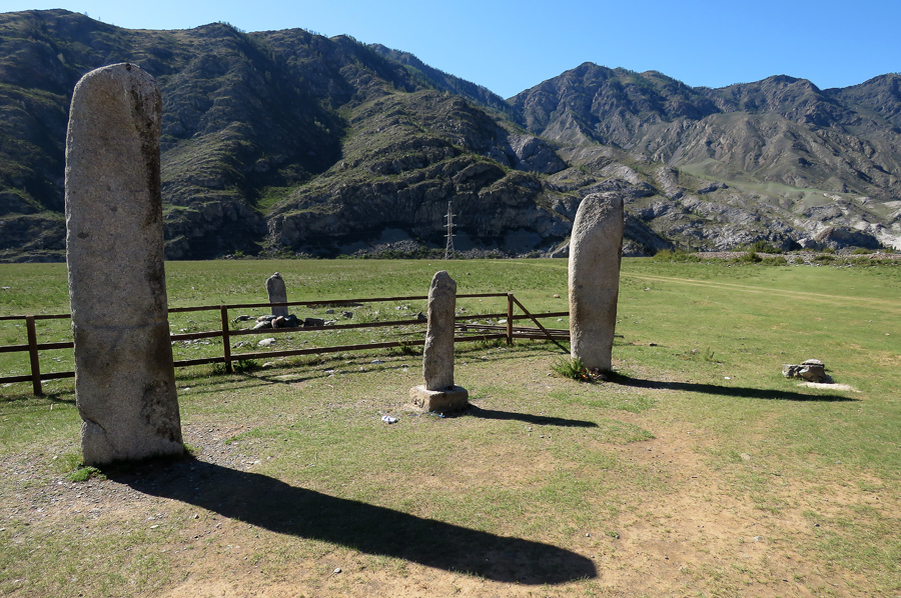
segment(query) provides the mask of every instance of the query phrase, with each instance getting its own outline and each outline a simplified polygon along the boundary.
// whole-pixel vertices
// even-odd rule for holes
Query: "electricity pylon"
[[[447,230],[446,235],[446,241],[445,260],[452,259],[454,253],[453,234],[453,223],[452,202],[448,202],[447,221],[446,226]]]

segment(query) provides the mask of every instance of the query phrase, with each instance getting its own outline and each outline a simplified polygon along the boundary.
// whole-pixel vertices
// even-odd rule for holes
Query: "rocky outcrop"
[[[545,248],[564,239],[569,229],[565,222],[554,218],[538,204],[541,186],[532,176],[514,171],[506,172],[495,164],[463,157],[456,157],[419,169],[405,171],[395,179],[373,183],[346,184],[317,195],[300,195],[277,210],[269,220],[269,234],[273,244],[323,255],[348,253],[383,242],[385,232],[401,229],[436,246],[442,245],[448,202],[453,205],[457,249],[492,248],[524,253]]]
[[[42,213],[22,216],[9,216],[0,218],[0,252],[0,262],[60,262],[65,261],[65,222],[61,214]]]
[[[172,207],[165,216],[165,243],[166,259],[209,259],[240,251],[248,247],[253,247],[266,232],[266,223],[260,214],[239,201],[233,200],[213,201],[188,207]]]
[[[565,169],[567,165],[555,152],[550,145],[538,138],[530,135],[511,135],[509,142],[516,159],[512,166],[520,170],[535,172],[543,174],[553,174]]]
[[[880,241],[874,236],[863,231],[855,230],[845,227],[830,227],[824,229],[813,238],[813,242],[809,246],[819,249],[829,248],[834,249],[839,249],[849,247],[857,247],[876,250],[880,248]]]
[[[799,378],[809,382],[820,384],[831,383],[832,381],[831,377],[827,374],[824,362],[817,359],[810,359],[798,364],[783,364],[782,369],[782,373],[785,378]]]

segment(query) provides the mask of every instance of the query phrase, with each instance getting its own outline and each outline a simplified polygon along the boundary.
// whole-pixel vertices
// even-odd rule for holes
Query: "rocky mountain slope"
[[[828,243],[836,246],[854,238],[856,245],[875,246],[880,243],[901,248],[901,128],[898,121],[901,110],[901,75],[885,75],[851,88],[822,91],[806,80],[777,76],[755,83],[735,85],[720,89],[690,88],[657,72],[637,73],[585,64],[511,98],[519,119],[530,131],[559,146],[573,164],[581,164],[581,157],[593,143],[618,148],[620,152],[600,152],[617,167],[631,166],[631,181],[648,184],[658,193],[632,204],[631,209],[664,236],[722,249],[758,237],[782,245]]]
[[[486,89],[429,67],[410,54],[376,45],[366,46],[346,36],[327,38],[298,29],[247,34],[221,22],[185,31],[124,30],[64,10],[0,14],[0,261],[58,260],[64,257],[63,168],[68,105],[76,80],[93,68],[121,61],[137,62],[157,78],[163,97],[162,172],[168,258],[203,259],[239,252],[301,253],[325,256],[384,248],[443,247],[447,209],[452,201],[457,249],[522,254],[559,254],[565,246],[576,207],[587,192],[616,189],[626,196],[628,251],[639,255],[667,247],[728,248],[762,239],[780,246],[815,245],[901,246],[901,98],[898,75],[886,75],[851,88],[821,91],[807,81],[781,77],[719,89],[690,88],[657,72],[637,73],[585,64],[505,101]]]

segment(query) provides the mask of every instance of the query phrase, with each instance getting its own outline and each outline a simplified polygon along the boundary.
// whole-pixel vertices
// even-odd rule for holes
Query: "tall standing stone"
[[[429,411],[444,411],[462,409],[468,405],[468,391],[454,384],[454,352],[456,284],[446,271],[439,271],[434,276],[429,290],[427,319],[428,325],[423,356],[423,371],[425,384],[411,389],[411,400],[419,406]]]
[[[137,66],[123,63],[101,68],[86,74],[76,85],[71,104],[66,144],[65,201],[68,275],[75,349],[76,403],[82,419],[82,448],[85,464],[96,464],[184,453],[168,323],[164,257],[159,141],[161,128],[161,96],[153,78]]]
[[[610,371],[612,367],[612,348],[615,330],[624,224],[623,198],[616,193],[588,194],[582,201],[577,211],[571,235],[569,263],[569,290],[571,355],[573,359],[580,359],[586,368]]]
[[[266,287],[269,303],[287,303],[286,285],[279,272],[276,272],[266,280]],[[271,309],[273,315],[280,316],[287,316],[289,315],[287,306],[273,306]]]

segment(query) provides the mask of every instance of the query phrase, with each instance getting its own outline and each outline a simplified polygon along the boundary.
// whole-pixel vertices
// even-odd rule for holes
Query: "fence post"
[[[506,342],[508,346],[513,345],[513,303],[514,305],[513,293],[507,293],[507,311],[506,334]]]
[[[37,341],[35,322],[35,317],[33,316],[26,316],[26,325],[28,340],[31,373],[33,388],[33,394],[39,396],[43,396],[40,374],[40,370],[38,354]]]
[[[223,348],[225,364],[225,369],[228,374],[233,372],[231,360],[229,329],[229,323],[227,310],[227,306],[223,305],[220,305],[220,309],[222,333]]]

